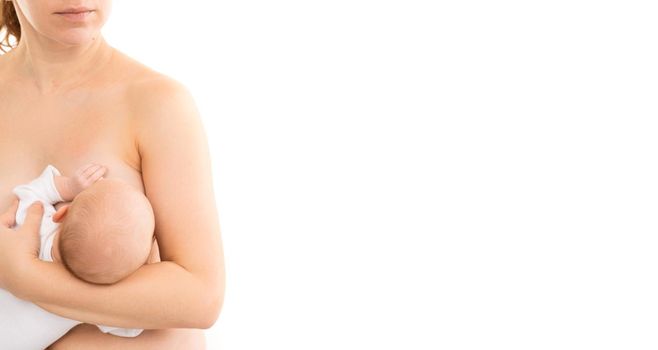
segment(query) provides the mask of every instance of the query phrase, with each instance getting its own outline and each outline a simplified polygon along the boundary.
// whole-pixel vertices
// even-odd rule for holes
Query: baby
[[[54,166],[48,165],[38,177],[29,183],[17,186],[12,191],[20,198],[16,216],[16,227],[23,226],[29,205],[36,201],[43,202],[44,212],[40,228],[41,246],[39,258],[46,261],[60,262],[75,276],[90,283],[99,284],[113,284],[129,276],[147,261],[154,238],[154,215],[148,199],[137,189],[121,181],[102,178],[108,169],[99,165],[90,164],[79,168],[72,177],[62,176]],[[81,322],[51,314],[35,305],[18,299],[0,288],[0,349],[31,349],[47,347]],[[142,329],[125,329],[114,327],[98,326],[103,332],[126,337],[134,337],[141,333]],[[19,337],[18,334],[30,334],[30,337]]]
[[[152,209],[148,199],[139,191],[133,187],[120,181],[102,178],[107,168],[91,164],[78,169],[73,177],[60,176],[60,172],[53,165],[48,165],[40,177],[25,185],[17,186],[13,191],[20,199],[17,213],[27,214],[21,207],[26,208],[36,200],[44,202],[44,220],[41,227],[47,226],[46,232],[42,231],[42,260],[61,262],[75,276],[90,283],[101,284],[113,284],[130,275],[146,262],[153,242],[154,220]],[[16,223],[22,225],[24,218],[17,218]],[[58,204],[50,210],[45,208]],[[67,205],[60,202],[72,202]],[[45,195],[40,197],[39,192]]]
[[[153,243],[154,219],[151,206],[147,198],[140,192],[131,186],[119,181],[100,178],[98,182],[95,178],[104,174],[103,168],[99,168],[91,174],[82,168],[76,177],[54,177],[54,183],[64,200],[73,202],[70,205],[66,204],[58,208],[51,219],[55,223],[62,223],[53,234],[52,255],[54,262],[61,261],[75,276],[90,283],[103,284],[113,284],[128,276],[146,263]]]

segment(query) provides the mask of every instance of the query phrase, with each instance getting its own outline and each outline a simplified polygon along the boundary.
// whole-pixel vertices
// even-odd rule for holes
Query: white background
[[[657,221],[658,199],[658,98],[658,8],[650,1],[505,1],[331,0],[229,1],[117,0],[104,34],[111,44],[141,62],[182,82],[191,90],[202,113],[210,143],[227,267],[227,295],[220,319],[208,332],[208,349],[654,349],[658,347]]]

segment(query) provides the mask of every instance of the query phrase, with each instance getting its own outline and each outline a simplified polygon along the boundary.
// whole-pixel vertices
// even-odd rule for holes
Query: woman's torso
[[[17,185],[31,181],[40,174],[49,163],[55,166],[63,175],[70,176],[81,166],[92,162],[107,165],[108,171],[104,177],[123,180],[144,192],[141,171],[141,160],[138,150],[134,126],[137,115],[133,112],[140,100],[140,94],[147,94],[152,85],[169,78],[147,67],[118,51],[114,50],[113,58],[104,68],[78,88],[60,95],[41,95],[32,82],[21,81],[12,74],[10,61],[0,55],[0,213],[8,208],[14,197],[11,190]],[[156,241],[149,263],[159,261],[158,246]],[[203,340],[203,333],[190,332],[191,339]]]
[[[140,166],[141,162],[134,128],[140,97],[151,92],[151,88],[170,78],[143,65],[115,49],[112,60],[92,78],[79,88],[58,96],[45,96],[39,93],[33,82],[20,81],[13,78],[10,62],[0,55],[0,211],[7,210],[14,197],[11,191],[16,185],[28,182],[37,177],[48,164],[52,164],[64,175],[71,176],[80,166],[93,162],[106,165],[109,169],[105,177],[123,180],[144,192]],[[187,330],[189,339],[197,344],[203,343],[203,333]],[[149,263],[159,261],[158,246],[156,241]]]
[[[0,55],[0,210],[6,209],[13,199],[12,188],[19,184],[31,181],[49,164],[54,165],[64,175],[70,176],[81,166],[92,162],[106,165],[109,169],[105,177],[121,179],[143,191],[139,155],[133,126],[135,117],[131,112],[130,92],[137,81],[156,77],[157,73],[141,65],[116,50],[113,58],[104,70],[98,73],[83,86],[66,93],[45,96],[39,93],[33,83],[12,79],[11,64],[6,64]]]

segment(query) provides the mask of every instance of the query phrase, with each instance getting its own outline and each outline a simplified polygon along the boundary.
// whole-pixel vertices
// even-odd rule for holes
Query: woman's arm
[[[189,350],[205,350],[206,348],[204,332],[196,329],[180,329],[146,330],[142,332],[139,336],[132,338],[123,338],[109,335],[100,331],[97,326],[86,324],[80,324],[71,330],[46,350],[74,350],[78,349],[113,350],[133,349],[138,350],[146,350],[150,349],[165,350],[171,349],[172,350],[184,349]],[[160,262],[159,252],[157,241],[154,241],[153,248],[147,264]]]
[[[152,205],[155,216],[155,232],[163,262],[143,266],[127,279],[111,286],[98,286],[75,279],[62,265],[34,260],[29,263],[22,276],[14,276],[11,292],[24,299],[31,301],[56,314],[83,322],[128,328],[208,328],[216,321],[222,305],[224,293],[224,263],[207,140],[195,103],[186,88],[177,82],[165,78],[142,84],[132,93],[135,119],[136,143],[141,157],[142,175],[146,194]]]
[[[124,338],[106,334],[99,331],[96,326],[85,324],[81,324],[70,331],[63,337],[45,350],[85,350],[92,349],[115,350],[147,350],[151,349],[164,350],[200,350],[205,349],[205,339],[203,335],[203,331],[194,329],[178,329],[146,330],[136,338]]]

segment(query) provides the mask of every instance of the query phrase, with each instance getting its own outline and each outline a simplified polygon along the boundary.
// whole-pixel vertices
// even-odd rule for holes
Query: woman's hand
[[[11,206],[7,209],[4,213],[0,214],[0,226],[10,228],[14,227],[16,223],[15,221],[17,209],[19,204],[19,200],[18,197],[14,196],[14,199]]]
[[[16,284],[25,271],[28,271],[29,264],[38,259],[40,245],[39,232],[43,215],[43,204],[37,201],[29,207],[24,224],[18,230],[14,229],[16,212],[18,205],[18,198],[11,204],[13,205],[0,215],[0,288],[4,289],[16,294]]]

